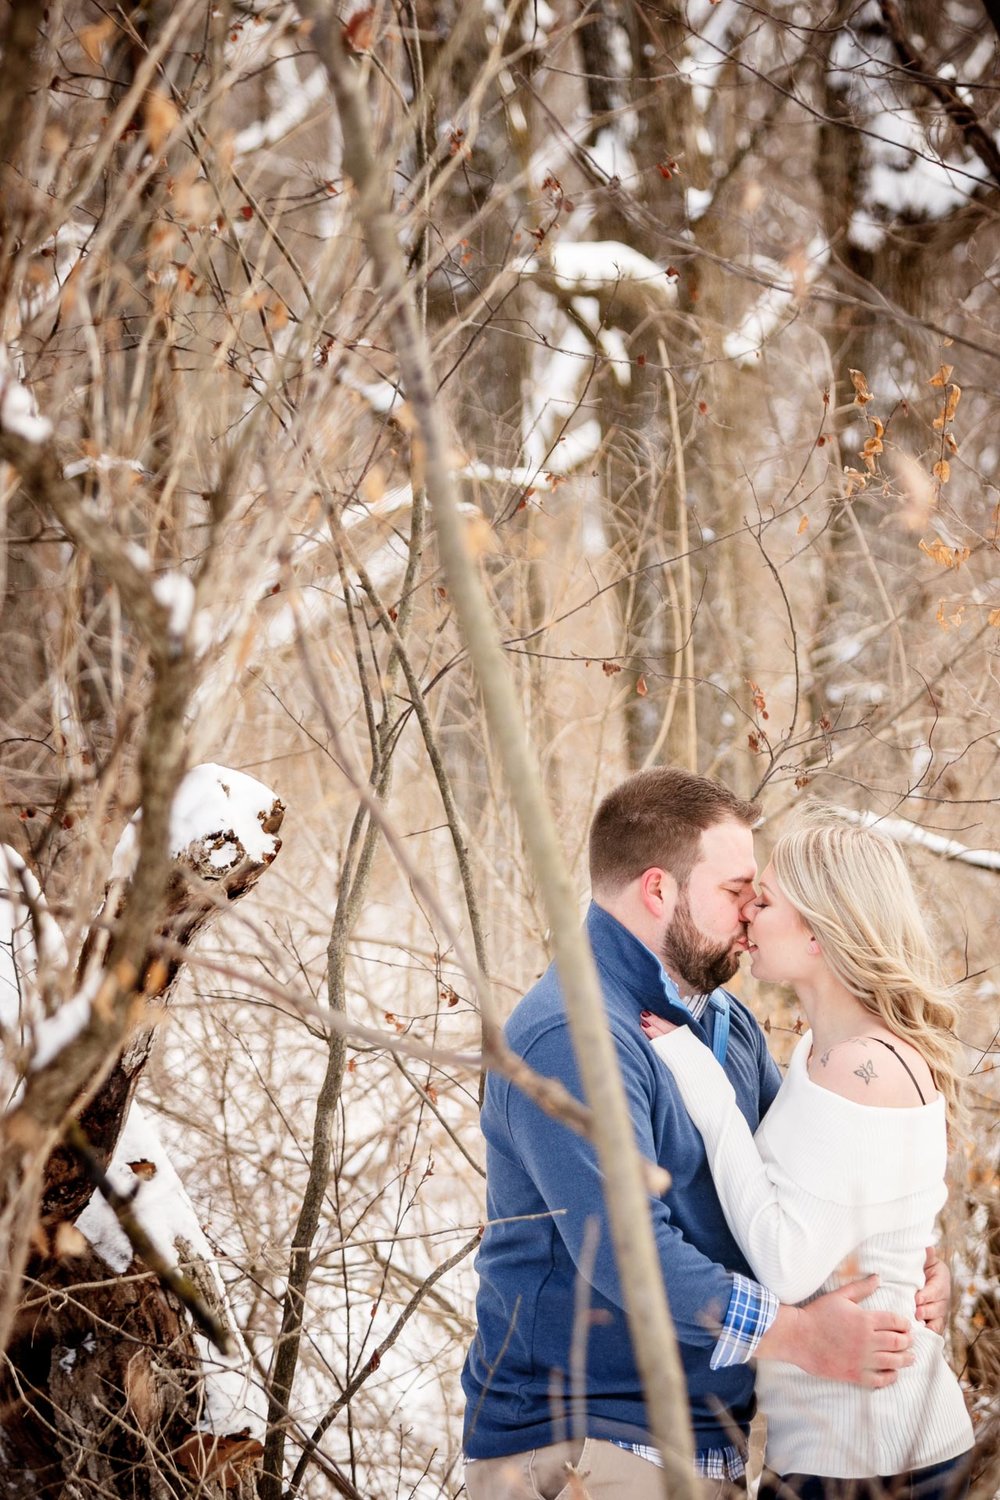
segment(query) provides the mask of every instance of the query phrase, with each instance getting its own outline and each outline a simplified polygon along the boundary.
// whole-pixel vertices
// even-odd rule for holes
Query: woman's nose
[[[756,913],[756,895],[752,895],[744,904],[740,912],[741,920],[748,925],[753,919]]]

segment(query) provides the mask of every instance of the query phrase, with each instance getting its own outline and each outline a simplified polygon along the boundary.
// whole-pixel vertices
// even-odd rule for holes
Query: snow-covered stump
[[[204,764],[184,777],[171,813],[171,876],[164,920],[140,970],[136,991],[143,1007],[127,1045],[78,1121],[77,1147],[59,1146],[47,1161],[34,1247],[0,1382],[0,1497],[6,1500],[73,1495],[230,1496],[251,1500],[256,1494],[264,1412],[249,1357],[227,1308],[225,1289],[193,1207],[152,1128],[132,1099],[155,1035],[150,1006],[162,1011],[193,939],[219,912],[251,890],[279,850],[283,806],[269,789],[242,773]],[[100,987],[111,931],[123,907],[136,841],[133,823],[118,844],[107,897],[78,963],[75,994],[53,1010],[45,975],[69,967],[61,936],[29,871],[13,851],[3,851],[0,873],[0,1080],[8,1120],[16,1120],[24,1080],[34,1070],[51,1067],[83,1034]],[[227,1336],[230,1350],[224,1355],[194,1325],[188,1309]],[[93,1187],[100,1178],[118,1209]]]
[[[194,768],[184,777],[175,799],[171,819],[172,869],[160,939],[146,958],[136,988],[158,1010],[168,1003],[175,980],[194,938],[227,903],[238,900],[253,888],[282,845],[278,835],[285,808],[269,789],[247,775],[209,763]],[[96,1158],[103,1166],[110,1160],[138,1079],[149,1057],[156,1027],[151,1023],[138,1026],[99,1093],[80,1114],[80,1124]],[[95,980],[122,906],[137,847],[137,824],[133,819],[120,840],[113,859],[112,876],[105,904],[93,926],[81,960],[81,986],[85,991]],[[78,1153],[61,1146],[50,1157],[42,1203],[43,1221],[73,1220],[90,1197],[94,1185]]]

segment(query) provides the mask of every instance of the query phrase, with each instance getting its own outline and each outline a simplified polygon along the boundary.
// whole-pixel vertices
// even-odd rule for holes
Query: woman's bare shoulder
[[[926,1103],[935,1096],[936,1090],[927,1064],[917,1049],[895,1037],[880,1040],[875,1036],[856,1035],[820,1052],[814,1049],[809,1065],[809,1076],[814,1083],[859,1104],[882,1107],[908,1108],[920,1105],[917,1084]]]

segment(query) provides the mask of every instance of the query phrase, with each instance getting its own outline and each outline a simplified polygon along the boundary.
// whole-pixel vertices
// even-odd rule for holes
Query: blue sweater
[[[576,1436],[651,1442],[611,1241],[596,1155],[590,1143],[544,1113],[504,1078],[489,1074],[481,1121],[487,1145],[487,1225],[478,1257],[477,1333],[462,1375],[466,1406],[464,1449],[470,1458],[498,1457]],[[746,1364],[712,1372],[708,1364],[732,1293],[732,1270],[752,1275],[724,1219],[701,1142],[667,1068],[660,1063],[639,1027],[643,1008],[688,1025],[710,1046],[712,1037],[677,1001],[677,991],[653,953],[604,909],[592,904],[585,925],[601,979],[608,1020],[618,1056],[640,1153],[667,1168],[673,1180],[669,1191],[651,1204],[662,1269],[688,1386],[696,1450],[724,1447],[732,1442],[732,1422],[745,1430],[753,1413],[753,1369]],[[538,1073],[557,1078],[579,1099],[583,1093],[555,968],[551,966],[517,1006],[506,1027],[507,1043]],[[772,1101],[781,1081],[756,1020],[733,998],[725,1068],[751,1129]]]

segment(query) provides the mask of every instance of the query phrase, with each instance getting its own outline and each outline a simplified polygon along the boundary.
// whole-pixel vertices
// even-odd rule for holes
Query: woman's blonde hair
[[[803,918],[835,975],[891,1032],[916,1047],[928,1065],[953,1125],[961,1120],[960,1087],[954,1029],[958,1013],[909,870],[896,844],[874,828],[861,826],[820,808],[804,813],[798,825],[779,839],[772,853],[772,867],[782,891]]]

